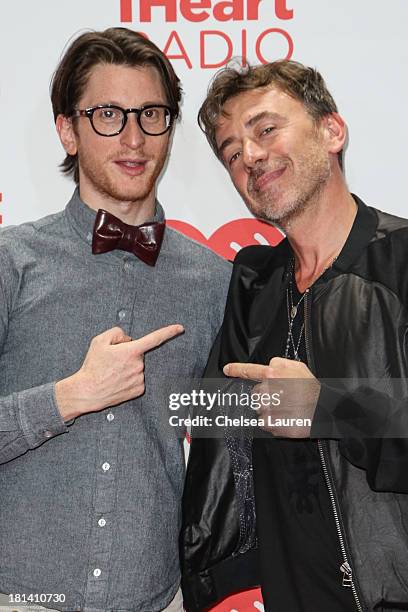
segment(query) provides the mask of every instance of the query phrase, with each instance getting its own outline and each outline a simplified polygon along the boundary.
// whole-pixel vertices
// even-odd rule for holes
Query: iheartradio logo
[[[261,221],[251,218],[242,218],[228,222],[220,227],[207,239],[197,228],[190,224],[183,221],[175,220],[167,220],[166,223],[171,227],[179,231],[189,237],[207,246],[215,252],[226,259],[233,261],[238,251],[245,246],[254,245],[265,245],[276,246],[283,238],[282,233],[274,227]]]

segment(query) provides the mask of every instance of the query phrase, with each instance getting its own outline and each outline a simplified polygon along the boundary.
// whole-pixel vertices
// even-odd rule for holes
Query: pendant
[[[297,306],[295,305],[293,305],[291,309],[290,314],[292,320],[296,317],[297,311]]]

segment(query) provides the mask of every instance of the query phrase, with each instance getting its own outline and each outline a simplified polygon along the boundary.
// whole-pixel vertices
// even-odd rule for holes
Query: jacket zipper
[[[342,583],[342,587],[351,587],[358,612],[364,612],[362,608],[353,579],[352,569],[348,561],[344,540],[342,532],[335,498],[332,485],[327,467],[323,449],[322,441],[318,439],[318,447],[320,459],[324,475],[330,498],[332,508],[343,561],[340,570],[343,574]],[[308,304],[311,291],[309,291],[305,294],[304,305],[305,339],[306,353],[309,367],[314,370],[314,365],[310,349],[310,345],[308,341],[308,334],[310,333],[308,311]]]

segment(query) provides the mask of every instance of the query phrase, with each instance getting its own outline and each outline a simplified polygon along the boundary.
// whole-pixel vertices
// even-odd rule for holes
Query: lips
[[[135,159],[137,160],[131,159],[121,159],[114,162],[119,167],[121,171],[128,175],[133,176],[137,176],[143,174],[145,170],[146,166],[147,160]]]
[[[276,180],[285,172],[287,166],[283,166],[283,167],[276,170],[270,171],[265,171],[259,178],[255,180],[254,185],[256,191],[261,191],[265,188],[267,184]]]

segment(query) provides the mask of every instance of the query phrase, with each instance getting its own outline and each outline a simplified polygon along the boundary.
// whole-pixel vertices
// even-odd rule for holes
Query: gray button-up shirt
[[[62,610],[107,611],[152,611],[164,609],[174,595],[179,583],[178,539],[184,470],[183,444],[168,422],[169,413],[162,383],[173,377],[190,378],[201,374],[222,317],[231,266],[209,250],[167,227],[156,267],[148,266],[129,253],[118,251],[95,256],[91,254],[91,239],[95,213],[84,204],[76,192],[63,212],[21,226],[2,229],[0,240],[0,593],[65,594],[65,603],[47,604]],[[119,406],[82,416],[67,425],[61,418],[55,401],[54,382],[79,370],[92,337],[117,324],[134,339],[162,326],[177,322],[184,325],[186,333],[145,355],[146,392],[143,396]],[[158,219],[164,214],[157,204]]]

